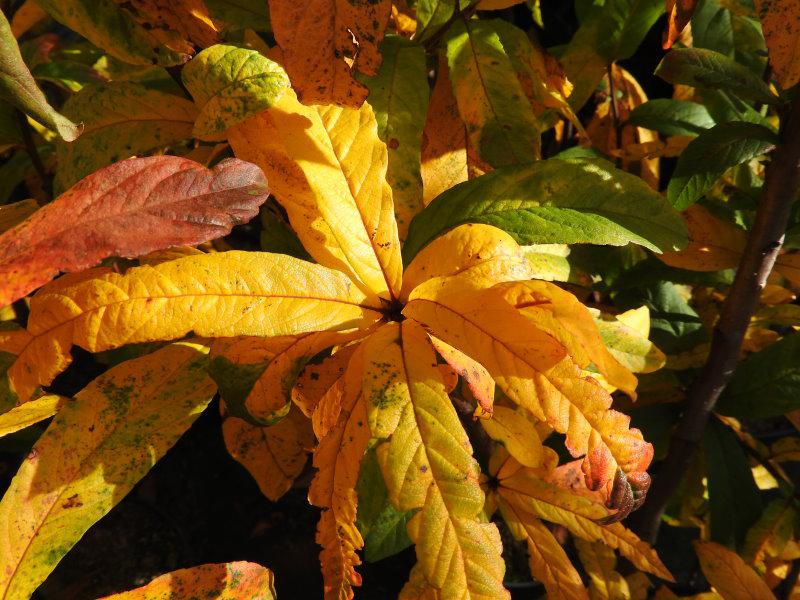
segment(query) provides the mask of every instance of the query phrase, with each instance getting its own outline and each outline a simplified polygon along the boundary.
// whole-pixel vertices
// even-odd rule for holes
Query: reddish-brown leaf
[[[37,211],[29,218],[0,236],[0,307],[19,299],[50,280],[61,271],[71,272],[89,268],[109,256],[135,257],[157,250],[180,245],[194,245],[229,234],[233,226],[252,219],[268,195],[265,177],[257,166],[237,159],[225,160],[210,170],[190,160],[170,155],[122,161],[100,170],[82,180],[50,204]]]

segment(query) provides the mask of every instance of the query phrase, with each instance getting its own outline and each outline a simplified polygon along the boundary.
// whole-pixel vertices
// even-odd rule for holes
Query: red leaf
[[[236,159],[227,159],[211,169],[181,157],[162,156],[125,160],[106,167],[83,179],[52,202],[15,227],[0,235],[0,307],[9,304],[49,281],[61,271],[72,272],[89,268],[108,256],[135,257],[157,250],[180,245],[194,245],[228,234],[234,225],[247,222],[257,214],[258,208],[268,197],[266,179],[258,166]]]

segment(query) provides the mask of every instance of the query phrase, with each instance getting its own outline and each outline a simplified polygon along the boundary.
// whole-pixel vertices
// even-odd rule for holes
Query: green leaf
[[[708,490],[710,518],[710,536],[712,540],[735,549],[743,543],[747,532],[759,518],[762,513],[761,499],[746,456],[740,445],[735,433],[717,419],[712,418],[704,434],[703,443]]]
[[[718,413],[739,418],[766,418],[775,417],[800,408],[800,334],[795,333],[787,336],[777,342],[750,356],[737,367],[732,378],[715,407]]]
[[[40,123],[57,132],[65,141],[73,141],[80,135],[82,127],[72,122],[53,108],[48,102],[44,94],[37,86],[34,79],[23,60],[18,46],[5,15],[0,10],[0,94],[20,109]]]
[[[215,385],[205,374],[206,349],[195,344],[172,344],[153,354],[117,366],[100,376],[63,406],[22,464],[0,503],[0,536],[4,546],[0,558],[0,598],[29,598],[62,558],[91,526],[111,510],[176,442],[206,407],[215,393]]]
[[[686,230],[679,216],[662,197],[639,178],[616,169],[603,161],[549,159],[528,165],[505,167],[456,186],[440,195],[413,220],[404,249],[406,263],[424,246],[447,229],[466,223],[486,223],[507,231],[521,244],[580,243],[619,245],[636,243],[658,252],[679,248],[686,244]]]
[[[560,60],[574,88],[569,98],[570,105],[576,110],[584,105],[599,84],[606,72],[608,64],[631,56],[664,10],[664,0],[607,0],[604,4],[596,3],[588,11]]]
[[[780,99],[772,94],[767,84],[752,72],[732,59],[715,51],[701,48],[672,49],[664,58],[658,66],[655,73],[668,82],[674,84],[681,84],[704,88],[718,89],[734,93],[743,98],[767,104],[777,103]]]
[[[661,98],[646,102],[635,108],[628,117],[628,123],[636,126],[654,130],[666,135],[697,135],[705,130],[714,126],[715,122],[704,105],[694,102]]]
[[[271,27],[269,17],[267,3],[262,0],[204,0],[205,5],[211,17],[224,22],[228,27],[229,32],[244,29],[251,29],[257,31],[270,31]]]
[[[223,141],[227,129],[272,106],[290,85],[288,77],[282,67],[255,50],[227,45],[218,44],[204,50],[188,63],[181,73],[183,81],[200,109],[194,128],[194,136],[209,141]]]
[[[716,51],[727,56],[734,57],[734,35],[730,10],[722,7],[718,0],[702,0],[697,6],[691,20],[692,46],[696,48],[704,48]]]
[[[667,189],[667,198],[677,210],[683,210],[695,202],[706,193],[725,172],[728,168],[742,164],[769,151],[777,142],[777,137],[774,132],[760,125],[742,122],[732,122],[717,125],[703,132],[688,145],[680,157]]]
[[[256,381],[262,374],[268,365],[268,360],[255,364],[240,364],[232,362],[225,357],[217,355],[208,360],[208,372],[210,376],[218,386],[220,395],[224,401],[227,411],[230,416],[239,418],[253,425],[260,426],[266,426],[273,425],[284,418],[288,412],[276,419],[262,420],[255,417],[247,410],[245,402]]]
[[[362,461],[357,488],[359,502],[357,512],[357,525],[364,539],[365,549],[365,559],[369,562],[374,562],[393,555],[410,546],[412,542],[408,535],[406,525],[416,511],[400,512],[390,502],[383,477],[379,466],[374,447],[366,452]]]
[[[188,60],[189,55],[171,49],[164,45],[155,33],[138,24],[131,13],[113,0],[37,0],[38,4],[57,21],[78,33],[119,60],[132,64],[165,66],[183,64]]]
[[[120,81],[89,85],[70,98],[63,107],[64,113],[74,119],[85,122],[85,130],[80,139],[70,144],[58,144],[57,149],[58,166],[55,181],[58,192],[65,190],[86,176],[117,161],[154,150],[191,137],[196,110],[193,104],[184,98],[149,89],[138,83]]]
[[[14,106],[7,102],[0,100],[0,154],[15,146],[21,146],[23,143],[18,113]]]
[[[496,21],[457,21],[450,29],[446,44],[446,50],[451,80],[460,115],[465,124],[471,141],[482,159],[494,167],[531,162],[540,155],[540,134],[538,122],[531,106],[517,78],[512,62],[503,46]]]
[[[415,8],[417,24],[415,36],[415,41],[422,43],[428,40],[440,30],[445,25],[449,22],[453,15],[459,0],[418,0],[415,4]],[[466,0],[460,0],[461,7],[464,7],[470,3]]]
[[[388,147],[388,161],[387,180],[392,188],[395,211],[401,239],[404,237],[411,219],[423,206],[421,173],[420,169],[422,136],[428,107],[429,93],[425,52],[423,47],[397,36],[387,36],[380,47],[383,60],[377,76],[363,79],[370,91],[368,101],[375,113],[378,127],[378,136]]]
[[[708,338],[698,314],[688,303],[675,284],[668,281],[662,281],[652,285],[645,285],[623,290],[614,296],[615,304],[621,310],[636,308],[642,305],[647,305],[651,312],[651,327],[650,338],[657,347],[668,354],[675,354],[691,349]]]

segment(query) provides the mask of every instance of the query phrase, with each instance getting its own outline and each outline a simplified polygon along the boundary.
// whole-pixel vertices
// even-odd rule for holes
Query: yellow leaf
[[[592,542],[599,541],[618,551],[640,569],[671,581],[672,577],[651,547],[619,523],[603,525],[597,522],[609,513],[599,501],[560,486],[549,481],[550,475],[557,462],[557,457],[553,451],[549,451],[542,467],[536,470],[524,467],[506,453],[493,458],[491,471],[497,479],[498,491],[501,501],[514,508],[515,512],[524,520],[534,517],[564,526],[576,537]]]
[[[588,542],[579,538],[575,542],[581,561],[590,579],[589,595],[592,600],[624,600],[632,597],[626,580],[615,570],[616,558],[613,551],[601,542]]]
[[[440,57],[437,73],[437,78],[431,94],[423,135],[421,153],[421,171],[423,183],[423,202],[426,206],[437,196],[457,184],[466,181],[468,177],[467,162],[466,132],[465,125],[461,120],[449,77],[447,63],[444,57]]]
[[[618,362],[606,347],[590,311],[572,294],[549,282],[543,281],[526,281],[497,287],[508,301],[536,324],[559,340],[567,349],[582,369],[588,365],[573,353],[574,341],[581,346],[590,360],[612,385],[621,389],[634,398],[637,380],[630,371]],[[546,319],[540,319],[542,314],[551,314],[561,326],[559,331],[548,329]]]
[[[520,408],[516,410],[503,406],[495,406],[491,419],[481,420],[482,425],[492,439],[502,444],[510,454],[522,464],[529,467],[538,467],[542,460],[543,447],[537,431],[529,417],[522,413],[525,409]]]
[[[71,361],[69,350],[73,344],[97,352],[130,343],[179,338],[192,331],[206,337],[236,336],[242,334],[264,336],[294,335],[311,331],[344,330],[365,327],[382,317],[378,308],[341,273],[287,256],[264,253],[232,251],[184,258],[156,265],[133,268],[123,275],[106,271],[84,273],[67,280],[75,284],[46,287],[32,299],[27,341],[8,373],[20,398],[28,398],[37,386],[49,384]],[[20,334],[0,332],[0,347],[10,343],[2,338],[15,336],[19,343]]]
[[[732,224],[714,217],[708,210],[698,204],[694,204],[684,211],[682,215],[689,234],[689,243],[683,250],[676,252],[668,251],[657,255],[662,261],[671,266],[696,271],[714,271],[736,267],[746,242],[746,235],[744,231]]]
[[[74,401],[65,404],[22,464],[0,504],[0,598],[27,600],[67,552],[90,527],[122,499],[193,423],[214,395],[216,387],[205,373],[207,348],[196,344],[182,343],[168,346],[154,353],[118,365],[96,379],[77,395]]]
[[[379,140],[375,118],[371,108],[366,104],[359,110],[331,106],[307,107],[298,102],[292,90],[286,90],[272,107],[228,131],[229,140],[236,155],[261,166],[271,184],[271,191],[287,211],[291,224],[306,249],[319,263],[345,272],[370,291],[388,300],[398,295],[401,286],[402,265],[391,191],[385,178],[388,163],[386,146]]]
[[[362,459],[370,437],[370,432],[367,424],[366,403],[361,392],[364,353],[361,346],[351,359],[343,379],[342,405],[337,423],[321,441],[314,455],[314,465],[318,470],[309,490],[309,502],[324,509],[317,527],[317,541],[323,548],[320,557],[324,582],[326,600],[353,598],[352,587],[360,585],[361,579],[355,568],[361,561],[355,552],[363,546],[363,541],[355,524],[357,503],[356,486]]]
[[[697,541],[694,544],[702,570],[708,581],[725,600],[774,600],[774,596],[766,584],[736,553],[717,543]]]
[[[405,386],[408,395],[398,424],[388,442],[378,446],[378,455],[391,501],[399,511],[420,509],[409,524],[409,533],[416,546],[418,568],[428,587],[436,589],[441,598],[508,598],[502,584],[504,566],[500,553],[502,548],[496,526],[478,521],[485,499],[478,483],[479,467],[472,457],[469,440],[447,395],[436,362],[434,350],[422,328],[407,319],[399,325],[398,338],[399,359],[387,366]]]
[[[378,49],[391,13],[391,0],[376,0],[355,3],[348,0],[308,0],[301,2],[293,0],[269,0],[270,18],[273,33],[285,56],[286,69],[301,100],[306,104],[318,103],[352,107],[360,107],[368,95],[368,89],[353,78],[356,72],[374,76],[382,60]]]
[[[800,5],[793,0],[755,0],[756,9],[762,25],[764,37],[769,51],[770,64],[774,71],[776,78],[783,88],[788,89],[800,81]]]
[[[46,395],[34,400],[24,403],[0,415],[0,438],[35,424],[52,416],[69,400],[63,397],[56,395]]]
[[[499,386],[513,401],[531,411],[534,416],[567,436],[566,446],[575,457],[586,455],[584,467],[589,487],[599,489],[613,478],[618,467],[629,476],[641,477],[652,459],[652,446],[644,441],[639,430],[629,428],[629,417],[610,409],[611,397],[595,382],[582,376],[580,369],[567,355],[564,347],[505,301],[494,289],[466,292],[457,285],[455,293],[449,293],[446,287],[425,296],[419,295],[419,289],[412,294],[402,314],[420,323],[434,335],[457,348],[484,366]]]
[[[307,454],[313,446],[314,442],[310,421],[297,408],[293,408],[285,419],[272,426],[266,427],[258,427],[235,417],[226,418],[222,427],[224,440],[229,453],[250,472],[264,495],[272,501],[276,501],[288,491],[295,479],[303,470],[306,464]]]
[[[455,372],[459,376],[463,378],[484,416],[490,416],[493,412],[495,387],[495,383],[491,376],[483,366],[455,348],[436,338],[431,338],[431,342],[438,353]]]
[[[434,282],[435,279],[460,275],[459,281],[468,287],[487,288],[502,282],[531,279],[532,269],[524,251],[508,233],[493,226],[482,224],[465,224],[457,227],[436,238],[416,255],[404,273],[402,299],[407,299],[416,288],[424,284],[428,287],[435,286],[445,282]]]
[[[504,520],[516,538],[527,541],[529,552],[529,562],[531,573],[544,584],[549,597],[567,600],[588,600],[589,597],[581,579],[562,547],[544,524],[531,514],[516,510],[513,505],[500,500],[499,507]]]
[[[213,598],[217,600],[276,600],[277,596],[274,589],[273,575],[271,571],[257,564],[242,561],[229,563],[210,564],[174,571],[157,577],[144,586],[133,590],[107,596],[98,600],[178,600],[184,598]]]

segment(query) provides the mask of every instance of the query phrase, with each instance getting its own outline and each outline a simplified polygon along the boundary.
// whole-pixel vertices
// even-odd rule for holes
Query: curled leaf
[[[4,14],[0,10],[0,94],[12,102],[25,113],[44,125],[56,131],[66,141],[71,142],[79,136],[82,130],[82,125],[74,123],[54,109],[48,102],[44,94],[38,87],[23,59],[9,23]]]

